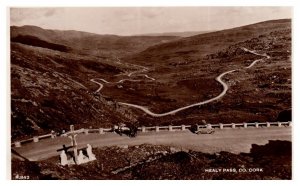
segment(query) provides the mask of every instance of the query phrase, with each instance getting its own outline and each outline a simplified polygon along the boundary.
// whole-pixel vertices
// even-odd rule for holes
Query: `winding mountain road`
[[[145,106],[122,102],[118,102],[119,105],[122,105],[131,107],[142,110],[144,112],[149,115],[153,117],[161,117],[175,114],[178,112],[194,107],[204,105],[222,98],[226,94],[228,89],[228,85],[222,79],[222,77],[233,72],[242,70],[244,69],[234,69],[236,70],[231,70],[224,72],[214,79],[218,82],[223,86],[223,90],[220,94],[213,98],[182,107],[179,108],[168,112],[162,113],[155,113],[151,111]],[[266,54],[260,54],[256,52],[243,47],[240,48],[245,51],[253,54],[259,56],[265,57],[268,59],[271,57]],[[252,62],[249,66],[245,67],[245,69],[248,69],[253,67],[256,63],[261,62],[264,60],[262,59],[257,59]],[[128,74],[129,78],[133,73],[146,72],[148,68],[136,65],[133,65],[143,68],[142,70],[135,71]],[[95,81],[95,79],[91,79],[92,82],[96,83],[100,86],[96,92],[98,92],[103,88],[103,84],[99,82]],[[103,79],[98,79],[106,83],[111,83]],[[134,80],[127,79],[123,79],[125,82],[125,80],[129,81],[133,81]],[[144,74],[146,78],[151,78],[145,74]],[[152,78],[150,79],[154,80],[156,79]],[[123,81],[121,80],[116,83]]]
[[[146,74],[139,74],[135,76],[142,76],[146,77],[146,78],[151,80],[154,81],[157,79],[150,77]]]
[[[180,111],[197,106],[203,105],[219,99],[225,95],[228,89],[228,85],[224,82],[222,81],[222,77],[227,74],[235,71],[237,70],[230,70],[232,71],[227,71],[219,75],[215,80],[222,84],[223,88],[223,91],[217,96],[208,100],[207,100],[189,105],[184,107],[179,108],[168,112],[159,114],[152,112],[146,107],[138,105],[127,103],[122,102],[118,102],[118,104],[132,107],[137,108],[154,117],[160,117],[175,114]]]
[[[100,92],[101,90],[104,86],[103,84],[95,80],[97,80],[97,79],[105,83],[110,84],[117,84],[122,83],[126,81],[137,82],[141,81],[141,80],[125,79],[120,80],[116,82],[111,82],[104,80],[106,79],[98,78],[94,78],[90,80],[90,81],[99,85],[100,87],[94,92]]]

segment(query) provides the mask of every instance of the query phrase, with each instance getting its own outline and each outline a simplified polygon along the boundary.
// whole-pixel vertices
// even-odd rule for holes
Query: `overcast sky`
[[[84,31],[101,34],[132,35],[138,34],[191,31],[198,31],[217,30],[235,27],[267,20],[287,18],[291,18],[293,10],[289,7],[159,7],[129,8],[125,7],[121,8],[105,8],[100,8],[11,8],[11,25],[21,26],[24,25],[33,25],[48,29],[71,30],[75,30]]]

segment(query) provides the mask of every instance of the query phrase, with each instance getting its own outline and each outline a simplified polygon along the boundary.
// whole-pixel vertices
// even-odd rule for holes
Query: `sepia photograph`
[[[8,7],[9,12],[8,39],[9,46],[10,92],[10,175],[12,180],[292,180],[292,44],[293,6],[217,6],[135,7]]]

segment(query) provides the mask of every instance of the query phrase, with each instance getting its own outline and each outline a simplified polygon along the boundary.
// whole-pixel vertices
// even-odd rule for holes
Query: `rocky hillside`
[[[11,43],[11,118],[12,138],[26,138],[27,135],[31,136],[35,134],[46,133],[53,129],[58,132],[64,129],[68,129],[70,124],[80,125],[76,127],[90,127],[110,126],[115,122],[126,121],[131,120],[118,114],[112,114],[118,112],[112,102],[101,98],[93,93],[98,87],[98,86],[90,82],[90,78],[98,74],[111,75],[121,72],[119,68],[103,62],[98,61],[95,59],[38,47],[34,47],[16,43]]]

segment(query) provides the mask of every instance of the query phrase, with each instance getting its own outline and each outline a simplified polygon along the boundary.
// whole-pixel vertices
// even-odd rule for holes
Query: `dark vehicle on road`
[[[134,125],[128,124],[122,124],[124,123],[117,125],[119,126],[114,126],[112,130],[113,131],[120,135],[121,137],[122,135],[123,134],[124,134],[130,137],[136,137],[138,129],[139,128]]]

